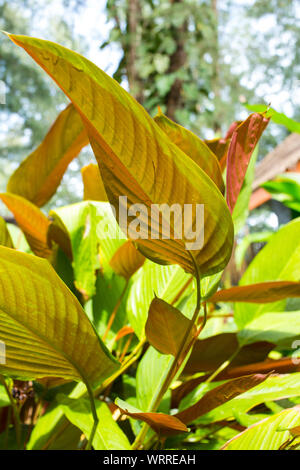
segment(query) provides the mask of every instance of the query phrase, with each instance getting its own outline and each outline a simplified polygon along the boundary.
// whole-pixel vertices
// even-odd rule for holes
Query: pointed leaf
[[[43,141],[21,164],[13,174],[9,180],[7,187],[7,191],[23,197],[40,207],[46,204],[54,194],[69,164],[79,153],[82,148],[88,144],[88,137],[84,127],[80,116],[72,104],[70,104],[61,112],[49,131]]]
[[[247,376],[241,377],[227,382],[207,392],[197,403],[175,415],[178,419],[187,424],[193,421],[212,410],[227,402],[265,381],[268,376],[261,374],[255,374]]]
[[[110,261],[110,265],[114,271],[119,275],[123,277],[127,280],[143,265],[145,261],[145,257],[136,249],[132,241],[128,240],[117,250],[113,256]]]
[[[242,186],[248,165],[252,154],[261,136],[269,121],[269,120],[259,113],[255,113],[250,115],[247,119],[239,125],[233,133],[228,153],[227,162],[227,179],[226,183],[227,197],[227,203],[231,212],[232,213]]]
[[[221,449],[226,450],[279,450],[280,446],[290,439],[289,430],[283,431],[280,429],[300,425],[300,407],[296,406],[296,407],[284,410],[251,426],[243,432],[239,434],[226,443]]]
[[[24,36],[9,35],[10,39],[25,49],[38,64],[51,76],[67,95],[80,112],[88,131],[90,141],[97,159],[109,201],[114,205],[119,216],[119,196],[126,196],[123,207],[124,212],[135,203],[142,204],[139,219],[141,232],[138,239],[139,247],[146,256],[161,263],[178,263],[188,272],[195,273],[195,266],[189,250],[193,248],[193,254],[202,276],[215,273],[223,269],[229,260],[232,248],[233,236],[232,220],[222,195],[203,170],[175,145],[167,137],[139,104],[113,80],[92,63],[72,51],[53,43]],[[165,225],[159,222],[159,209],[156,205],[167,204],[169,208],[175,203],[183,210],[184,204],[190,204],[194,210],[191,219],[184,228],[184,233],[181,237],[182,222],[176,218],[176,223],[167,220]],[[196,204],[203,204],[205,208],[203,220],[205,228],[203,244],[201,239],[203,224],[196,228],[196,234],[192,244],[191,239],[196,220]],[[131,238],[136,239],[136,217],[132,215],[120,222],[121,228]],[[151,228],[154,233],[151,238],[148,232],[149,222],[149,209],[153,209],[155,222],[151,221]],[[161,239],[166,234],[163,225],[170,229],[170,239]],[[134,223],[126,227],[128,220]]]
[[[156,297],[151,303],[145,328],[146,337],[150,344],[162,354],[169,354],[176,356],[178,350],[181,345],[186,332],[190,325],[191,321],[186,317],[177,309],[163,300]],[[189,344],[196,332],[196,328],[195,325],[185,343]]]
[[[103,380],[118,369],[118,364],[109,353],[97,335],[78,301],[60,279],[49,263],[45,260],[4,247],[0,247],[0,337],[6,346],[6,363],[0,365],[0,370],[7,374],[24,378],[60,377],[71,380],[88,382],[92,384]]]
[[[236,411],[248,411],[260,404],[291,397],[299,397],[300,373],[294,373],[292,374],[269,376],[264,382],[257,386],[227,402],[203,416],[203,421],[208,422],[214,422],[227,419],[233,417]]]
[[[162,413],[143,412],[140,410],[117,398],[116,404],[120,409],[122,413],[132,418],[144,421],[158,434],[163,434],[167,431],[172,430],[180,432],[187,432],[188,430],[186,426],[177,418],[173,416]]]
[[[216,292],[209,300],[209,302],[240,302],[263,303],[273,302],[279,300],[289,297],[300,297],[300,282],[284,281],[275,281],[273,282],[266,282],[243,286],[234,287]]]
[[[47,241],[47,233],[50,222],[44,214],[34,205],[22,197],[11,193],[0,193],[0,198],[7,207],[13,214],[19,227],[21,228],[33,252],[38,256],[46,258],[49,258],[51,254],[51,250],[48,246]]]
[[[0,218],[0,245],[6,246],[12,248],[13,248],[13,243],[9,232],[7,228],[5,220],[1,217]]]
[[[81,169],[82,178],[84,187],[84,200],[107,201],[107,197],[103,183],[100,173],[98,165],[90,163],[89,165],[85,166]]]
[[[154,119],[159,126],[170,139],[175,144],[199,166],[212,180],[223,194],[225,189],[221,169],[218,160],[215,155],[202,140],[190,131],[174,122],[160,112]]]
[[[192,276],[186,273],[178,266],[162,266],[146,260],[141,271],[136,274],[135,281],[131,287],[127,301],[127,308],[129,323],[134,328],[135,332],[139,338],[144,337],[144,329],[147,319],[149,308],[152,301],[156,295],[169,303],[173,303],[181,292],[187,286],[192,288],[191,282]]]

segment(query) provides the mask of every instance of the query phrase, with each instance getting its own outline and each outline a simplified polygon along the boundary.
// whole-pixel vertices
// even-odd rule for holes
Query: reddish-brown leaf
[[[270,120],[266,118],[261,114],[257,113],[253,113],[234,130],[232,136],[228,152],[227,163],[227,183],[226,187],[227,195],[227,203],[229,208],[232,213],[242,186],[249,162],[252,154],[261,136],[269,121]]]
[[[185,424],[180,421],[179,419],[174,416],[169,415],[162,413],[147,412],[143,412],[131,406],[125,402],[121,400],[117,399],[116,403],[122,413],[134,419],[137,419],[147,423],[155,432],[159,434],[164,434],[169,432],[167,431],[183,432],[187,432],[188,430]]]
[[[216,292],[209,300],[211,302],[241,302],[264,303],[272,302],[290,297],[300,297],[300,282],[284,281],[274,281],[270,282],[266,282],[243,286],[238,286]]]
[[[198,418],[228,401],[256,386],[266,380],[269,375],[267,374],[254,374],[251,375],[240,377],[222,384],[206,393],[197,403],[175,415],[179,420],[186,424],[190,423]]]
[[[176,355],[184,339],[187,330],[190,326],[191,321],[186,317],[177,309],[163,300],[156,297],[151,303],[145,328],[146,337],[150,344],[160,352],[166,354]],[[192,340],[193,336],[196,332],[196,326],[191,331],[189,336],[187,339],[187,344]]]
[[[119,275],[123,277],[127,280],[142,266],[146,258],[137,250],[132,241],[128,240],[118,249],[110,260],[110,264],[113,270]]]

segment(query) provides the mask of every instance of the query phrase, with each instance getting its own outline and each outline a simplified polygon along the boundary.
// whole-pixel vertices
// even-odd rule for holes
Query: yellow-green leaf
[[[171,120],[160,112],[154,119],[159,126],[170,139],[175,144],[197,164],[211,178],[223,194],[225,190],[225,187],[219,162],[216,156],[206,144],[206,143],[190,131]]]
[[[148,317],[145,328],[146,336],[149,343],[161,353],[166,354],[176,355],[181,345],[187,330],[190,326],[191,321],[186,317],[177,309],[163,300],[156,297],[152,301],[149,310]],[[193,336],[196,332],[196,328],[195,325],[186,341],[187,345],[192,340]]]
[[[21,196],[40,207],[47,203],[56,191],[65,172],[69,164],[79,153],[82,148],[88,144],[88,137],[84,127],[80,116],[73,105],[71,104],[61,112],[49,131],[43,141],[21,164],[9,179],[7,187],[7,191]]]
[[[100,173],[98,165],[91,163],[85,166],[81,169],[82,178],[84,187],[84,200],[104,201],[108,200]]]
[[[93,384],[99,383],[118,369],[118,363],[114,360],[97,335],[93,327],[78,301],[56,274],[48,261],[4,247],[0,247],[0,338],[6,345],[6,363],[0,365],[0,370],[6,374],[23,378],[61,377],[67,379]]]
[[[300,409],[298,405],[296,407],[284,410],[251,426],[243,432],[234,437],[223,446],[222,450],[279,450],[280,446],[282,445],[290,439],[290,434],[288,430],[282,430],[282,429],[300,425]]]
[[[161,263],[179,264],[188,272],[194,273],[196,268],[190,252],[192,248],[197,267],[202,276],[218,272],[225,267],[231,255],[233,239],[233,226],[231,217],[223,196],[204,171],[169,139],[141,106],[121,87],[95,65],[83,57],[59,45],[46,41],[23,36],[9,35],[11,40],[26,50],[29,54],[54,80],[68,96],[80,113],[86,126],[93,149],[96,156],[109,201],[115,206],[117,217],[119,213],[119,196],[127,196],[124,208],[130,209],[134,203],[143,204],[139,217],[142,238],[137,239],[140,250],[147,256]],[[182,211],[185,204],[190,204],[193,209],[192,219],[185,223],[184,232],[181,237],[182,222],[176,217],[176,224],[169,220],[166,225],[171,231],[169,239],[162,239],[163,231],[162,223],[151,222],[152,236],[148,233],[149,219],[149,212],[152,207],[156,221],[160,214],[159,208],[154,205],[167,204],[169,209],[176,203]],[[125,220],[130,222],[127,229],[125,223],[120,221],[121,227],[131,240],[136,238],[135,225],[137,216],[131,215]],[[204,204],[204,215],[196,226],[196,204]],[[200,237],[205,226],[203,244]],[[196,227],[196,234],[191,234]]]
[[[51,250],[48,246],[47,241],[47,233],[50,222],[44,213],[40,209],[30,202],[22,197],[11,193],[0,193],[0,198],[7,207],[13,214],[18,225],[23,232],[33,252],[38,256],[48,258],[51,256]]]
[[[114,272],[128,280],[143,264],[145,260],[145,258],[135,247],[131,240],[129,240],[120,247],[118,249],[113,256],[110,261],[110,265],[114,271]]]
[[[13,243],[9,232],[7,228],[5,220],[1,217],[0,218],[0,245],[6,246],[12,248],[13,248]]]

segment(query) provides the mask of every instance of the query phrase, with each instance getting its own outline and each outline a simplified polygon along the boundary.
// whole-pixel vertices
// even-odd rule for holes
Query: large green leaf
[[[53,196],[69,164],[78,154],[83,147],[88,144],[88,137],[84,127],[80,116],[73,105],[69,104],[59,115],[43,141],[21,164],[9,179],[7,187],[7,191],[23,197],[40,207],[47,203],[49,199]]]
[[[154,400],[161,387],[171,365],[174,359],[173,356],[160,353],[150,346],[149,348],[143,357],[138,366],[136,378],[137,382],[136,383],[137,406],[140,410],[147,411],[151,411]],[[159,410],[167,413],[169,411],[170,403],[170,395],[167,393],[162,401],[160,405]]]
[[[65,48],[50,42],[24,36],[8,35],[14,42],[25,49],[28,53],[56,82],[68,96],[80,113],[86,126],[91,144],[95,153],[109,201],[116,207],[117,216],[119,212],[119,196],[127,196],[126,208],[136,209],[133,204],[142,204],[138,210],[142,238],[138,239],[139,248],[149,257],[161,263],[176,263],[181,265],[187,272],[195,273],[195,266],[189,250],[193,249],[193,254],[202,276],[218,272],[226,266],[231,254],[233,239],[233,224],[223,196],[204,171],[173,143],[168,138],[142,107],[112,79],[87,59]],[[190,222],[185,224],[183,236],[179,233],[182,227],[181,220],[176,218],[176,224],[167,220],[167,227],[170,231],[170,239],[160,239],[166,234],[165,225],[158,221],[160,212],[157,206],[164,203],[170,208],[174,204],[178,204],[182,211],[184,204],[191,204],[194,209]],[[196,204],[204,204],[204,241],[199,240],[203,226],[197,228],[193,242],[199,241],[199,246],[191,241],[193,229],[196,221]],[[129,238],[136,238],[136,212],[120,222],[125,233],[129,233]],[[153,208],[155,222],[151,221],[152,238],[148,232],[148,216]],[[128,219],[131,223],[126,227]]]
[[[279,450],[280,446],[290,439],[291,435],[289,431],[284,429],[296,427],[300,425],[300,407],[294,407],[280,412],[253,425],[227,442],[222,448],[224,450]]]
[[[300,338],[300,311],[296,311],[294,312],[285,312],[267,313],[255,319],[247,324],[245,328],[238,333],[238,338],[241,345],[249,344],[260,341],[267,341],[278,345],[289,340],[289,344],[293,338],[298,337]]]
[[[78,301],[60,279],[47,261],[42,259],[7,248],[0,246],[0,339],[6,344],[6,364],[0,364],[0,370],[7,374],[24,378],[60,377],[92,384],[99,383],[118,369],[118,364],[109,353],[98,337]]]
[[[126,436],[115,421],[113,419],[110,411],[106,403],[98,401],[96,401],[97,414],[99,419],[99,423],[93,441],[93,446],[95,450],[130,450],[130,445]],[[58,401],[64,413],[70,422],[81,430],[87,438],[89,438],[93,425],[93,417],[91,411],[90,402],[84,398],[74,399],[64,396],[58,396]]]
[[[257,255],[251,263],[242,277],[240,282],[240,286],[270,281],[300,281],[300,217],[289,223],[272,236],[267,244]],[[285,304],[285,299],[274,303],[256,305],[247,303],[239,303],[235,305],[235,320],[239,327],[242,328],[253,319],[259,316],[265,312],[277,311],[284,310]]]
[[[133,284],[129,293],[127,304],[128,317],[131,325],[134,329],[136,334],[140,339],[144,334],[144,329],[147,319],[149,309],[151,302],[156,295],[167,302],[172,303],[183,287],[190,281],[191,275],[186,273],[178,266],[160,266],[148,260],[146,260],[142,269],[135,275]]]
[[[96,231],[97,229],[97,214],[96,207],[89,202],[75,204],[54,210],[50,212],[50,216],[52,216],[59,226],[63,227],[70,237],[73,257],[73,265],[76,288],[83,294],[85,298],[89,298],[95,294],[95,288],[96,276],[95,272],[97,265],[98,243]]]
[[[50,214],[54,219],[54,225],[59,228],[68,235],[71,243],[75,283],[78,290],[87,298],[92,297],[96,291],[95,287],[96,279],[96,269],[101,267],[102,271],[107,268],[112,257],[115,252],[125,241],[124,235],[122,234],[115,221],[109,204],[89,201],[85,201],[60,208],[51,211]],[[99,258],[99,249],[100,251],[100,261]]]

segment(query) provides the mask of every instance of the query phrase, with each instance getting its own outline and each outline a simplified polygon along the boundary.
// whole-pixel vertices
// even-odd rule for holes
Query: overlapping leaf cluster
[[[250,196],[256,145],[269,120],[265,113],[253,113],[243,123],[234,123],[225,138],[206,142],[159,113],[153,121],[140,105],[112,79],[86,59],[56,44],[28,37],[9,35],[13,42],[22,47],[53,79],[72,102],[58,117],[43,142],[12,175],[1,200],[13,214],[20,231],[0,220],[0,340],[5,346],[5,355],[0,362],[0,446],[33,449],[122,449],[177,448],[272,449],[296,447],[300,422],[299,403],[300,366],[294,355],[300,331],[300,220],[296,219],[278,231],[250,264],[237,286],[218,290],[223,271],[231,258],[234,233],[244,222]],[[146,232],[147,213],[142,210],[139,217],[141,237],[136,240],[121,222],[117,223],[119,196],[127,196],[127,210],[135,203],[147,208],[162,204],[204,204],[204,238],[202,247],[191,251],[186,248],[187,239],[176,237],[177,223],[170,221],[170,238],[163,238],[163,221],[158,222],[154,239]],[[88,142],[92,145],[97,162],[82,169],[84,202],[53,210],[47,216],[41,208],[55,192],[69,163]],[[13,409],[13,426],[5,420],[7,406]],[[33,387],[34,399],[27,399],[28,387]]]

